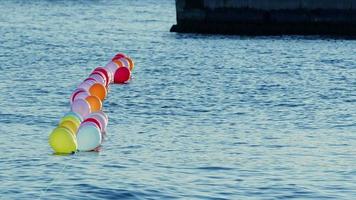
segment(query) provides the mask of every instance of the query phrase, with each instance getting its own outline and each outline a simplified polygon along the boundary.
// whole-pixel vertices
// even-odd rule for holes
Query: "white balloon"
[[[100,131],[97,127],[88,123],[89,124],[80,127],[78,131],[77,136],[78,150],[81,151],[89,151],[93,150],[101,144],[102,139]]]

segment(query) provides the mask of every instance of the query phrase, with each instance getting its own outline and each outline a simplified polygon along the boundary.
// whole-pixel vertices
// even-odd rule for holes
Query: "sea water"
[[[0,199],[293,199],[356,199],[356,41],[341,38],[284,36],[272,37],[252,37],[169,33],[170,26],[176,23],[175,4],[174,0],[70,1],[35,1],[5,0],[0,3]],[[69,110],[69,98],[72,91],[96,66],[103,65],[118,52],[124,52],[133,58],[136,64],[131,82],[125,85],[112,85],[104,105],[104,111],[109,115],[108,136],[100,153],[79,153],[69,156],[55,156],[48,144],[48,136],[65,112]]]

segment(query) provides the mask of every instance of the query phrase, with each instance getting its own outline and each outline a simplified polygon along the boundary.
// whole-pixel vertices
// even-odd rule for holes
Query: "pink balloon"
[[[81,88],[77,88],[76,91],[75,89],[71,95],[70,100],[71,105],[74,100],[76,96],[77,95],[81,92],[85,91],[85,90]]]
[[[92,74],[88,77],[92,78],[97,82],[103,85],[106,85],[106,80],[101,76],[97,74]]]
[[[119,60],[122,62],[124,67],[126,67],[130,68],[130,64],[128,60],[125,58],[120,58]]]
[[[84,118],[88,115],[90,114],[91,110],[90,104],[85,100],[83,99],[78,99],[74,100],[71,106],[71,111],[72,111],[79,114],[82,118]]]
[[[111,84],[113,81],[113,77],[116,70],[119,66],[115,63],[111,61],[111,62],[108,63],[105,67],[110,74],[111,78]]]
[[[89,89],[92,85],[96,83],[96,81],[92,80],[87,80],[78,85],[78,88],[81,88],[87,91],[89,91]]]
[[[98,112],[96,112],[89,114],[86,118],[86,119],[93,118],[97,120],[101,125],[101,132],[105,132],[106,130],[107,124],[108,126],[107,119],[106,120],[105,116]]]
[[[89,96],[90,96],[89,92],[88,92],[84,90],[82,91],[81,91],[78,93],[77,94],[73,99],[73,101],[77,100],[78,99],[85,99]]]

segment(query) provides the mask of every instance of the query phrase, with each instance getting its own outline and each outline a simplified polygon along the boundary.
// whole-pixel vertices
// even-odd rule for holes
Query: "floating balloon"
[[[79,84],[77,88],[79,89],[83,89],[87,91],[88,91],[91,86],[97,82],[93,79],[94,80],[88,80],[84,81],[80,84]]]
[[[71,133],[75,136],[76,133],[79,127],[77,123],[71,120],[64,120],[66,121],[62,121],[59,125],[59,127],[67,128],[67,129],[71,131]]]
[[[125,67],[121,67],[117,69],[114,75],[114,83],[123,83],[127,82],[130,78],[131,73],[129,69]]]
[[[94,79],[97,83],[99,83],[103,85],[106,85],[106,82],[105,77],[104,79],[101,75],[95,74],[91,74],[89,77]]]
[[[96,96],[89,96],[85,98],[88,103],[90,104],[91,112],[95,112],[101,110],[102,108],[102,103],[100,99]]]
[[[49,143],[52,149],[57,153],[61,153],[65,154],[74,153],[77,149],[77,143],[75,138],[71,132],[67,129],[62,127],[60,127],[53,130],[49,137]]]
[[[83,118],[84,118],[91,112],[91,108],[89,103],[86,100],[82,99],[77,99],[72,103],[71,110],[72,111],[77,113]]]
[[[108,70],[103,67],[97,67],[93,72],[97,71],[102,72],[105,77],[107,81],[107,84],[105,86],[107,87],[110,82],[111,82],[110,77],[108,71]]]
[[[132,59],[129,57],[124,58],[129,62],[129,67],[130,71],[133,71],[134,67],[134,63]]]
[[[96,124],[99,129],[100,130],[101,130],[103,126],[100,122],[100,121],[94,118],[89,117],[91,118],[86,118],[83,122],[83,123],[87,122],[91,122]]]
[[[93,118],[100,122],[101,126],[101,132],[105,132],[106,130],[107,124],[108,126],[108,121],[104,115],[102,113],[98,112],[94,112],[90,114],[86,117],[88,118],[86,119]]]
[[[102,102],[104,100],[107,94],[107,90],[106,90],[105,86],[101,85],[103,84],[95,83],[97,84],[93,84],[89,89],[89,93],[93,96],[97,96]]]
[[[128,58],[120,58],[120,59],[113,61],[119,65],[119,67],[128,67],[129,69],[130,65],[130,64],[128,60],[126,59]],[[122,64],[119,64],[120,63]]]
[[[85,99],[89,96],[90,96],[89,92],[85,91],[82,91],[78,93],[77,94],[74,98],[72,103],[72,105],[74,101],[78,99]]]
[[[122,53],[119,53],[115,55],[112,59],[112,61],[117,60],[121,58],[123,58],[128,57],[126,55]]]
[[[100,131],[96,126],[90,125],[84,125],[86,126],[81,126],[78,131],[77,136],[78,150],[81,151],[89,151],[93,150],[101,144],[101,140],[102,140]]]
[[[76,88],[78,89],[75,89],[72,93],[70,97],[70,102],[71,104],[74,100],[75,96],[79,93],[83,91],[85,91],[85,90],[81,88]]]
[[[90,75],[90,76],[93,75],[98,75],[102,77],[105,81],[106,85],[108,81],[109,81],[103,72],[99,71],[93,71]]]
[[[65,121],[71,121],[76,124],[77,127],[79,127],[79,126],[83,120],[82,117],[77,114],[74,114],[73,112],[73,115],[71,111],[70,113],[68,113],[60,120],[59,124],[63,123]]]
[[[49,143],[52,149],[57,153],[71,153],[78,150],[83,151],[99,151],[102,142],[106,133],[106,129],[108,125],[108,116],[102,111],[103,101],[106,97],[109,90],[109,83],[126,83],[131,77],[131,71],[134,67],[134,63],[133,60],[124,54],[119,53],[104,67],[100,66],[94,69],[88,77],[83,82],[79,84],[76,90],[74,90],[70,97],[71,108],[71,112],[66,113],[61,119],[57,128],[52,131],[49,138]]]
[[[117,60],[112,61],[119,67],[117,68],[121,67],[124,67],[125,65],[125,63],[121,61],[121,59]]]

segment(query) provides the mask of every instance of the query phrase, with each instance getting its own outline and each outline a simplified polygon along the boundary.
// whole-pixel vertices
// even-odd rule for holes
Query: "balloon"
[[[99,83],[97,83],[93,84],[89,89],[89,93],[93,96],[97,96],[102,102],[104,100],[107,94],[107,90],[106,90],[105,86]]]
[[[80,84],[78,86],[79,89],[83,89],[87,91],[88,91],[91,86],[97,82],[93,80],[87,80],[85,81],[84,81]]]
[[[66,121],[62,121],[59,125],[59,127],[67,128],[67,129],[71,131],[71,132],[75,137],[75,135],[77,131],[79,126],[78,125],[78,124],[73,121],[69,120],[64,120]]]
[[[133,60],[129,57],[126,57],[126,59],[129,63],[130,68],[129,66],[129,68],[131,72],[132,72],[132,71],[134,68],[134,64]]]
[[[83,122],[83,123],[86,122],[91,122],[95,123],[100,130],[101,130],[103,126],[100,122],[101,121],[96,120],[98,119],[92,118],[86,118]]]
[[[127,82],[130,78],[131,73],[129,69],[125,67],[121,67],[117,69],[114,75],[114,83],[123,83]]]
[[[128,67],[129,69],[130,65],[130,64],[128,60],[126,59],[128,58],[122,58],[118,60],[122,63],[122,67]]]
[[[85,91],[85,90],[81,88],[77,88],[76,91],[75,89],[71,95],[70,100],[71,105],[74,100],[75,96],[79,93],[83,91]]]
[[[77,114],[73,114],[75,113],[71,114],[73,113],[71,112],[67,114],[60,120],[59,124],[63,123],[65,121],[71,121],[76,124],[77,127],[79,127],[79,126],[83,120],[82,117]]]
[[[96,96],[89,96],[84,99],[89,103],[91,108],[91,112],[95,112],[101,110],[102,108],[102,103],[100,99]]]
[[[75,96],[73,102],[72,101],[72,105],[74,101],[78,99],[85,99],[89,96],[91,95],[86,91],[81,91],[83,92],[80,92]]]
[[[111,82],[109,83],[113,83],[113,77],[116,70],[119,66],[115,63],[111,61],[105,66],[105,70],[106,68],[110,76],[110,80]]]
[[[126,55],[122,53],[119,53],[115,55],[112,59],[112,61],[122,58],[128,57]]]
[[[100,129],[98,125],[96,123],[89,121],[83,122],[85,121],[83,121],[79,128],[85,126],[91,125],[97,127],[99,129]]]
[[[117,64],[118,67],[124,67],[124,65],[125,63],[120,60],[122,59],[118,60],[116,60],[112,61],[116,64]]]
[[[105,78],[104,78],[101,76],[97,74],[92,74],[88,77],[92,78],[97,82],[101,84],[106,85],[106,82]]]
[[[106,78],[106,77],[103,72],[99,71],[93,71],[90,75],[90,76],[93,75],[98,75],[102,77],[105,81],[106,84],[109,80]]]
[[[72,112],[71,111],[67,113],[63,116],[65,117],[66,116],[72,116],[78,119],[80,124],[83,120],[83,119],[78,113]]]
[[[86,100],[82,99],[75,99],[77,100],[73,101],[71,108],[71,111],[78,113],[82,118],[84,118],[91,112],[91,108],[89,103]]]
[[[108,124],[108,120],[106,118],[102,113],[98,112],[94,112],[90,114],[87,116],[87,120],[89,118],[93,118],[100,122],[101,126],[101,132],[105,132],[106,130],[106,128]]]
[[[89,151],[94,149],[100,145],[101,143],[102,138],[101,135],[100,130],[95,126],[87,124],[88,125],[82,126],[80,127],[78,131],[77,136],[78,150],[81,151]]]
[[[73,135],[68,129],[61,127],[60,127],[53,130],[49,137],[49,143],[52,149],[57,153],[63,153],[67,154],[75,152],[77,149],[77,143]]]
[[[94,112],[100,114],[106,118],[107,124],[108,122],[108,115],[102,111],[97,111],[99,112]]]
[[[110,77],[108,71],[108,70],[103,67],[98,67],[92,72],[97,71],[102,72],[104,75],[107,81],[106,85],[105,86],[107,87],[109,82],[111,82]]]

